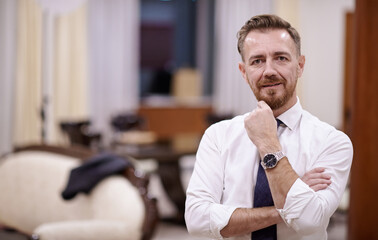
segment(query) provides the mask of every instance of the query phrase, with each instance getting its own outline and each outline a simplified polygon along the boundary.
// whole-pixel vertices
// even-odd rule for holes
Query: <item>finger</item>
[[[271,111],[271,109],[268,104],[264,101],[259,101],[257,104],[257,108],[260,109],[270,109]]]
[[[325,171],[325,168],[323,167],[319,167],[315,168],[308,172],[311,173],[321,173]]]
[[[312,179],[308,181],[307,184],[311,187],[315,185],[321,184],[325,184],[330,185],[332,181],[331,180],[321,179]]]
[[[315,168],[305,173],[305,175],[307,175],[317,173],[321,173],[325,171],[325,168],[323,167],[319,167]]]
[[[331,184],[331,178],[329,175],[325,174],[318,174],[320,173],[312,174],[307,174],[300,179],[309,186],[311,187],[318,184]]]
[[[268,105],[264,102],[266,101],[258,101],[257,106],[258,108],[262,108]]]
[[[319,185],[315,185],[311,187],[316,193],[317,191],[326,189],[329,185],[325,184],[317,184]]]
[[[258,109],[256,107],[255,110],[254,108],[250,114],[250,116],[251,116],[255,115]]]
[[[330,175],[323,173],[308,173],[310,174],[306,174],[304,177],[308,179],[330,179],[331,177]]]

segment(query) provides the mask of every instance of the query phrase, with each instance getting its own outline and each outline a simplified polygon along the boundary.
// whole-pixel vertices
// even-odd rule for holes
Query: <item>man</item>
[[[333,127],[321,121],[303,109],[296,95],[296,84],[304,69],[305,58],[300,51],[300,35],[286,21],[274,15],[261,15],[250,18],[238,33],[238,48],[242,61],[239,65],[240,72],[258,100],[257,107],[252,112],[213,125],[207,129],[201,141],[197,154],[195,168],[188,187],[185,217],[188,230],[191,234],[214,239],[230,238],[235,239],[318,239],[327,239],[326,229],[331,216],[337,208],[347,183],[353,155],[352,144],[347,136]],[[257,202],[265,201],[272,198],[271,207]],[[271,237],[261,237],[261,232]]]

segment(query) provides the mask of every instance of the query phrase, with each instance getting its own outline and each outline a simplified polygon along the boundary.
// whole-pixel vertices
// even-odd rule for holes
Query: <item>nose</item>
[[[276,76],[277,74],[274,64],[273,60],[267,59],[265,65],[264,74],[263,72],[264,77],[270,78],[268,77]]]

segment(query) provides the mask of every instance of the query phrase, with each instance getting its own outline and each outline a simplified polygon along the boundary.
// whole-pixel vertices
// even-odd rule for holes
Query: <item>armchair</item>
[[[0,225],[16,230],[35,239],[46,240],[53,239],[58,240],[68,239],[93,240],[97,239],[118,240],[151,239],[158,219],[156,200],[149,197],[147,191],[148,179],[137,172],[131,167],[126,168],[122,174],[111,176],[104,179],[88,194],[79,194],[72,200],[66,201],[61,197],[61,193],[67,183],[70,170],[80,165],[83,160],[94,155],[87,149],[75,147],[67,148],[42,145],[37,145],[20,148],[0,159]]]

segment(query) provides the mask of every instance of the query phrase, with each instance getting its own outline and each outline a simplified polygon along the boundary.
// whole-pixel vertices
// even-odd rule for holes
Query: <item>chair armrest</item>
[[[140,229],[133,229],[129,228],[125,222],[108,220],[76,220],[74,221],[52,222],[43,224],[36,228],[33,234],[39,237],[38,240],[47,240],[51,239],[58,240],[76,239],[85,240],[105,240],[103,239],[112,240],[135,240],[140,239],[142,233]]]

